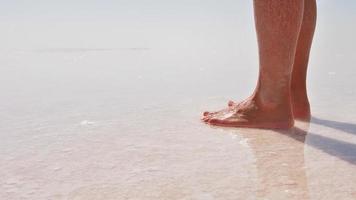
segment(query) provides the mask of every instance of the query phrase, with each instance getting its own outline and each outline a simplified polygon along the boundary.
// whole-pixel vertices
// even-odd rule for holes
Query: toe
[[[221,125],[220,126],[227,124],[226,123],[224,120],[216,118],[210,118],[207,122],[212,125],[219,125],[217,126]]]
[[[210,119],[210,117],[207,117],[203,118],[203,120],[204,122],[208,122]]]
[[[203,115],[201,119],[202,121],[207,122],[212,116],[208,114],[207,115]],[[205,114],[205,113],[204,112],[204,114]]]
[[[233,101],[231,99],[228,103],[228,106],[231,107],[237,104]]]
[[[215,118],[212,118],[207,121],[209,124],[217,124],[219,120]]]
[[[212,125],[220,126],[233,127],[238,127],[243,126],[245,125],[247,121],[243,119],[239,118],[235,116],[233,117],[225,117],[221,118],[217,117],[212,117],[206,122]]]
[[[217,111],[213,112],[205,112],[203,113],[203,117],[211,117],[218,114],[222,112],[223,111]]]

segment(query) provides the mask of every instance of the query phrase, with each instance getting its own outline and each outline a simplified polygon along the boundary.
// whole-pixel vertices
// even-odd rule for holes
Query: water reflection
[[[295,128],[288,130],[276,130],[242,129],[222,128],[224,130],[242,137],[247,143],[254,155],[258,177],[257,194],[260,199],[315,199],[324,198],[329,199],[329,197],[342,194],[348,198],[354,195],[354,190],[349,188],[348,179],[346,179],[344,170],[342,174],[336,173],[335,169],[340,168],[346,170],[353,170],[356,163],[356,144],[352,143],[356,132],[356,124],[334,121],[313,117],[310,122],[303,122],[297,121]],[[337,187],[331,187],[325,183],[333,184],[337,180],[341,181]],[[325,195],[320,196],[320,191],[324,191]],[[329,181],[325,177],[335,177]],[[340,193],[340,189],[351,192],[346,192]],[[318,185],[317,191],[313,186]]]
[[[255,166],[257,169],[258,180],[257,193],[258,198],[265,199],[309,199],[308,190],[307,178],[305,170],[304,155],[304,144],[309,128],[309,122],[300,122],[297,127],[290,130],[281,131],[256,129],[223,129],[236,134],[242,136],[247,142],[255,157]]]

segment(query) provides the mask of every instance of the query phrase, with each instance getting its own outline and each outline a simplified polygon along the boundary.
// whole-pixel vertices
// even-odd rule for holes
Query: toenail
[[[228,103],[228,106],[233,106],[234,104],[234,102],[230,100]]]

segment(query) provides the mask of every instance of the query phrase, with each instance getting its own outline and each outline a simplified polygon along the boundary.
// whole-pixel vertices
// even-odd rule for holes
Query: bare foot
[[[304,90],[292,89],[291,96],[292,107],[293,113],[294,118],[299,120],[306,121],[310,120],[311,114],[310,110],[310,106],[307,95],[306,90]]]
[[[310,120],[311,116],[310,107],[308,100],[299,101],[293,100],[295,101],[292,101],[293,114],[294,118],[299,120],[306,121]]]
[[[216,112],[204,112],[202,119],[205,122],[209,124],[218,126],[235,127],[261,128],[274,129],[285,129],[293,127],[294,122],[290,106],[274,108],[267,108],[258,104],[257,102],[252,96],[244,101],[237,103],[230,101],[227,108]]]

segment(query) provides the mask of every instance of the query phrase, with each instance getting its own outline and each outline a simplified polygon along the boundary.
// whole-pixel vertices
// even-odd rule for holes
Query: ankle
[[[277,96],[273,96],[270,98],[267,97],[258,92],[257,91],[253,97],[253,99],[259,107],[266,111],[274,111],[272,112],[279,111],[286,111],[291,112],[291,99],[290,94],[286,93],[282,95]]]
[[[264,119],[268,121],[279,121],[279,122],[288,124],[289,127],[293,126],[294,121],[293,112],[290,101],[290,98],[284,98],[283,100],[279,101],[269,101],[267,100],[261,101],[259,95],[255,94],[252,98],[252,100],[259,110],[266,114]]]

